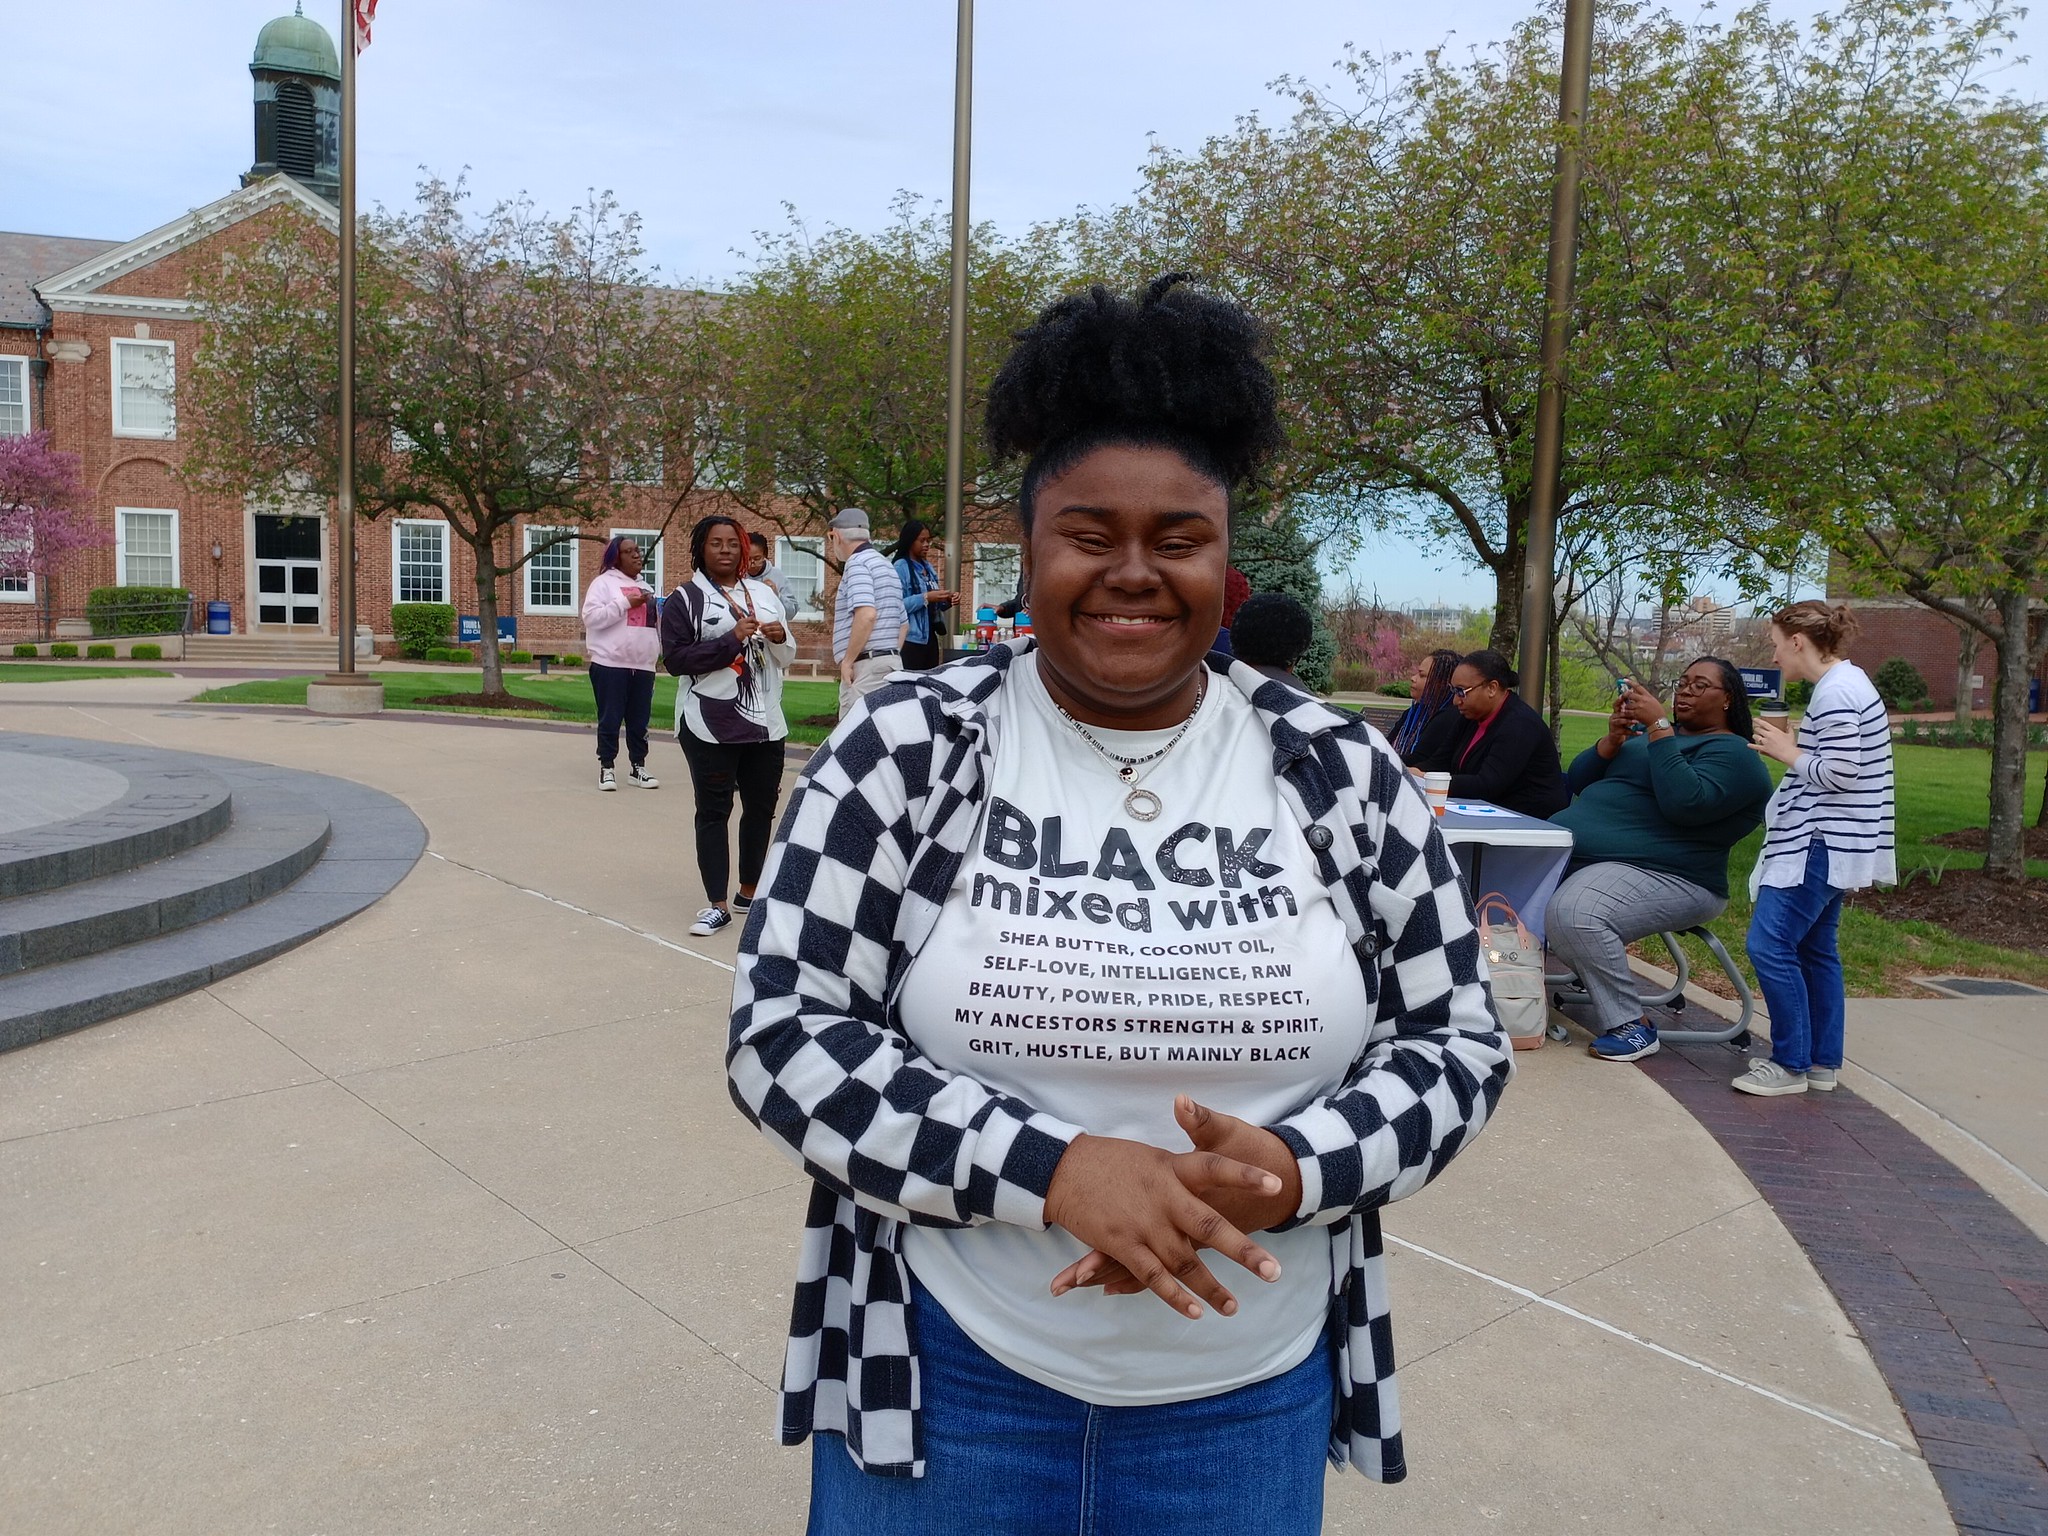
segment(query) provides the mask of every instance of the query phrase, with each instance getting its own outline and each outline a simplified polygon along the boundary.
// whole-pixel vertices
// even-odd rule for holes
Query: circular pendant
[[[1137,820],[1148,823],[1158,818],[1163,809],[1163,804],[1157,795],[1143,788],[1133,788],[1127,795],[1124,802],[1127,813]]]

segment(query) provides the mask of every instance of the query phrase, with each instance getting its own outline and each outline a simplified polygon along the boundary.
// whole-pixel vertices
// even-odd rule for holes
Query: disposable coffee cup
[[[1789,707],[1783,699],[1768,699],[1761,702],[1757,710],[1758,716],[1776,721],[1783,721],[1789,718]]]
[[[1448,772],[1436,772],[1424,775],[1424,785],[1432,813],[1440,817],[1446,814],[1451,776]]]

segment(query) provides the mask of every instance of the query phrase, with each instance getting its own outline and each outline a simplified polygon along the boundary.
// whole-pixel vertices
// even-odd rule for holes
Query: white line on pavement
[[[428,856],[512,889],[650,941],[674,952],[704,961],[730,974],[735,972],[735,966],[677,943],[662,936],[579,906],[535,889],[523,886],[429,849]]]
[[[1443,1264],[1681,1364],[1916,1459],[1921,1459],[1917,1450],[1773,1390],[1735,1376],[1538,1293],[1388,1233],[1385,1240]]]

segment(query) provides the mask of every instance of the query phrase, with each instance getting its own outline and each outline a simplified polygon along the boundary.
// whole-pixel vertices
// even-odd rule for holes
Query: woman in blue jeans
[[[727,1065],[734,1101],[812,1179],[781,1386],[783,1441],[811,1441],[812,1536],[1094,1536],[1167,1531],[1309,1536],[1320,1530],[1326,1465],[1335,1460],[1385,1482],[1405,1473],[1379,1207],[1420,1190],[1485,1125],[1513,1068],[1486,986],[1473,912],[1428,806],[1378,732],[1211,649],[1224,606],[1232,497],[1279,446],[1277,402],[1255,323],[1233,305],[1164,278],[1136,301],[1098,289],[1055,304],[1023,338],[989,390],[988,433],[998,455],[1027,457],[1017,499],[1035,633],[927,672],[902,673],[858,701],[800,775],[740,946]]]
[[[1843,1060],[1845,1000],[1837,934],[1845,891],[1895,882],[1893,758],[1888,713],[1868,677],[1842,654],[1857,627],[1847,606],[1805,601],[1783,608],[1773,618],[1774,656],[1786,682],[1812,682],[1812,697],[1795,735],[1769,720],[1757,720],[1755,750],[1788,766],[1766,812],[1767,837],[1753,877],[1755,906],[1746,944],[1771,1018],[1772,1053],[1753,1060],[1732,1087],[1761,1097],[1833,1090]]]

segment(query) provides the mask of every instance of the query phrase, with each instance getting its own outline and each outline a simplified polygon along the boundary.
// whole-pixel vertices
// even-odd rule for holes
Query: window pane
[[[172,375],[171,348],[166,344],[123,342],[114,347],[119,373],[119,426],[126,431],[168,432],[172,425]]]
[[[534,555],[527,565],[527,585],[526,606],[530,609],[570,609],[576,606],[574,586],[574,539],[564,539],[544,552]],[[527,546],[530,551],[545,543],[561,530],[527,529]]]
[[[124,512],[125,569],[122,574],[122,584],[134,586],[171,586],[175,584],[174,515],[167,512]]]
[[[798,611],[793,618],[814,618],[822,615],[822,597],[826,571],[822,538],[785,536],[777,539],[777,562],[791,590]]]
[[[28,413],[25,360],[0,360],[0,436],[20,436],[28,432]]]
[[[976,608],[995,607],[1008,600],[1016,593],[1021,566],[1019,546],[1007,544],[975,544],[974,549],[974,604]]]
[[[397,601],[403,603],[441,603],[447,601],[443,585],[443,562],[446,527],[437,523],[399,523],[398,528]]]

